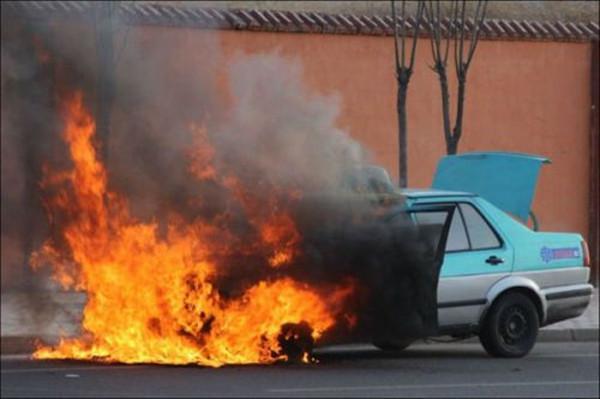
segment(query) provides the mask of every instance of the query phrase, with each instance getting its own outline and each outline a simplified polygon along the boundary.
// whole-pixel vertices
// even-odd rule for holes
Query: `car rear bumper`
[[[551,288],[540,291],[545,297],[547,305],[545,325],[555,323],[567,319],[576,317],[582,314],[590,303],[593,290],[592,284],[578,284]]]

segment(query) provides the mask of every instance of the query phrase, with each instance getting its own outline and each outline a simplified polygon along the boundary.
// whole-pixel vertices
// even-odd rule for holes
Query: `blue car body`
[[[546,158],[524,154],[504,153],[468,153],[443,158],[438,166],[431,190],[403,190],[407,206],[411,208],[435,204],[455,204],[456,208],[451,225],[438,287],[438,321],[441,333],[462,334],[477,333],[494,302],[507,292],[518,291],[529,297],[538,310],[540,327],[580,315],[588,305],[592,294],[592,287],[589,283],[589,257],[586,244],[582,236],[576,233],[554,233],[533,231],[524,224],[528,218],[541,166],[550,162]],[[416,223],[435,223],[431,214],[430,220],[421,220]]]

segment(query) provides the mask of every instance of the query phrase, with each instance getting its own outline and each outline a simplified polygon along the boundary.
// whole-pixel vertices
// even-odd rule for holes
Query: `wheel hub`
[[[504,320],[503,327],[501,333],[505,341],[509,344],[511,344],[522,339],[528,335],[528,325],[526,317],[522,310],[517,307],[512,307],[506,310]]]

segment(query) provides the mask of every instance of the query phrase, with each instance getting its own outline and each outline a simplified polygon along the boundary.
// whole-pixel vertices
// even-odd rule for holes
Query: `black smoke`
[[[128,198],[134,216],[141,220],[157,220],[164,226],[173,214],[191,222],[201,221],[233,234],[223,253],[211,254],[220,269],[213,282],[223,298],[235,298],[259,281],[289,276],[314,288],[322,294],[345,281],[352,281],[356,289],[339,314],[357,317],[354,323],[338,322],[323,340],[327,342],[354,339],[392,340],[399,337],[417,338],[434,333],[437,324],[436,291],[441,262],[435,248],[402,210],[403,198],[396,192],[389,204],[381,196],[361,194],[347,185],[349,171],[359,170],[372,162],[369,153],[336,123],[341,99],[314,94],[303,82],[301,64],[274,53],[239,55],[225,67],[217,33],[205,31],[184,32],[177,29],[157,29],[120,25],[117,19],[115,36],[110,127],[107,136],[98,138],[96,144],[107,166],[110,188]],[[70,164],[60,135],[62,124],[58,111],[61,91],[82,90],[90,109],[97,109],[98,62],[93,29],[83,24],[45,24],[2,20],[2,282],[35,295],[47,287],[48,275],[31,273],[27,258],[47,238],[61,233],[50,229],[42,206],[45,193],[39,186],[44,164],[58,170]],[[276,269],[268,265],[269,254],[248,244],[261,240],[256,221],[264,221],[283,213],[290,214],[301,237],[298,254],[289,265]],[[217,174],[200,178],[189,169],[199,131],[205,132],[203,139],[214,148],[214,154],[199,154],[209,158]],[[293,336],[306,338],[309,326],[282,326],[282,344],[293,357],[299,356]],[[223,99],[218,81],[225,74],[227,96]],[[236,186],[231,187],[229,177],[236,176]],[[313,342],[302,342],[300,353]],[[15,261],[4,253],[19,253]]]

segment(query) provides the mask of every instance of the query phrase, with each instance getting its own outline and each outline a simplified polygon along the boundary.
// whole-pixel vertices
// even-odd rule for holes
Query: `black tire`
[[[513,358],[523,357],[529,353],[535,344],[539,328],[539,316],[535,305],[526,295],[516,292],[509,292],[501,297],[493,304],[484,320],[479,336],[480,341],[485,350],[492,356],[496,357]]]
[[[397,352],[401,351],[405,349],[412,344],[413,341],[400,341],[388,342],[390,341],[383,342],[379,341],[377,342],[373,342],[373,345],[380,349],[384,351]]]

